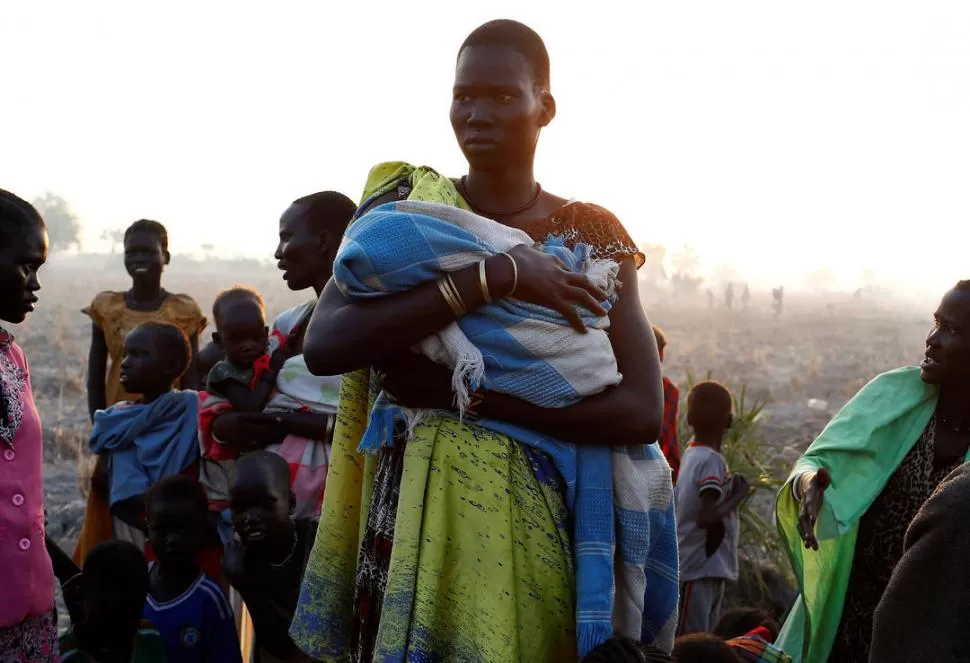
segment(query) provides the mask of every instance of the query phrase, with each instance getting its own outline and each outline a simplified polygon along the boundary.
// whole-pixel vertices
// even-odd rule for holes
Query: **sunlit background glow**
[[[2,64],[0,186],[30,198],[49,190],[65,197],[84,222],[87,249],[104,250],[98,239],[104,228],[121,228],[139,217],[155,218],[169,226],[174,251],[190,253],[211,242],[225,256],[268,257],[274,249],[277,218],[291,199],[317,190],[338,189],[357,199],[369,166],[383,160],[408,160],[460,175],[464,164],[447,119],[455,54],[466,33],[489,18],[521,19],[542,34],[549,48],[559,115],[541,140],[536,175],[547,190],[605,205],[620,217],[638,242],[694,247],[707,273],[729,263],[742,278],[765,285],[800,282],[809,271],[828,266],[846,289],[856,287],[865,268],[889,286],[938,290],[970,272],[970,5],[962,0],[917,2],[552,2],[493,0],[486,2],[177,2],[155,3],[3,0],[0,4],[0,60]]]

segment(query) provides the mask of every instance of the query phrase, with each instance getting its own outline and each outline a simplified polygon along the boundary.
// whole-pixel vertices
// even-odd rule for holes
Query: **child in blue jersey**
[[[197,481],[185,475],[175,475],[163,479],[152,487],[146,499],[148,532],[157,561],[149,565],[149,592],[143,616],[155,625],[162,637],[168,660],[183,663],[241,663],[241,652],[233,614],[228,600],[219,585],[208,578],[194,560],[204,544],[208,506],[205,491]]]

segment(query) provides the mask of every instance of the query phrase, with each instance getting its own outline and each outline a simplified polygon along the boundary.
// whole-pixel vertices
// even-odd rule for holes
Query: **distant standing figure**
[[[678,436],[678,429],[679,389],[668,377],[663,376],[664,406],[661,434],[659,441],[660,448],[664,455],[671,469],[673,483],[676,484],[680,463],[680,448]],[[653,328],[662,364],[667,343],[667,338],[663,331],[657,326],[653,326]]]
[[[126,391],[121,383],[120,376],[124,341],[130,331],[143,322],[162,322],[172,324],[179,328],[189,340],[193,358],[198,351],[198,335],[206,327],[206,320],[198,304],[189,295],[168,293],[161,285],[162,272],[170,260],[167,231],[161,223],[145,219],[134,222],[126,231],[124,237],[124,265],[132,280],[131,287],[125,291],[107,291],[99,293],[83,312],[92,319],[92,332],[87,383],[89,414],[93,421],[95,412],[120,402],[137,400],[137,396]],[[96,477],[104,470],[98,463],[94,470],[89,490],[84,522],[73,557],[75,563],[81,566],[87,552],[97,543],[112,536],[111,520],[103,518],[107,512],[106,496],[98,490],[99,482]],[[194,365],[190,366],[175,388],[199,388]]]
[[[775,318],[780,317],[783,307],[784,289],[783,287],[779,287],[772,290],[773,298],[773,307]]]
[[[714,309],[715,305],[715,294],[712,288],[708,288],[706,292],[707,292],[708,306],[709,309]]]
[[[710,380],[696,384],[688,396],[688,422],[694,431],[694,437],[684,455],[675,498],[680,559],[681,587],[679,631],[682,635],[711,632],[719,620],[726,582],[738,579],[738,554],[739,520],[736,510],[751,491],[747,478],[739,474],[731,475],[721,451],[723,440],[733,421],[731,393],[723,386]]]
[[[742,302],[743,310],[747,311],[749,309],[751,297],[750,290],[748,284],[745,284],[744,291],[743,291],[741,300]]]
[[[26,357],[10,333],[0,327],[0,661],[20,663],[46,663],[58,660],[56,616],[54,606],[54,576],[51,561],[46,550],[44,524],[43,439],[40,419],[34,403]],[[47,231],[39,214],[31,205],[7,191],[0,190],[0,321],[16,324],[23,322],[34,307],[39,289],[38,270],[46,261],[48,248]]]
[[[734,292],[734,288],[732,283],[728,283],[725,290],[725,305],[727,310],[732,310],[733,308],[735,294]]]

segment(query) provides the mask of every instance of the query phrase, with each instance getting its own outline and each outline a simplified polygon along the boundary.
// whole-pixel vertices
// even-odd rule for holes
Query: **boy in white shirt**
[[[675,500],[677,515],[681,586],[679,634],[711,632],[719,619],[726,581],[737,581],[739,524],[737,509],[750,492],[750,484],[741,474],[731,475],[721,451],[722,442],[733,421],[731,393],[722,385],[711,380],[696,384],[688,396],[688,424],[693,428],[694,437],[682,458]]]

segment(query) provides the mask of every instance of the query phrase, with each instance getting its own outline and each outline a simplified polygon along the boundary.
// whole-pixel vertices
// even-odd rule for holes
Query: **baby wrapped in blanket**
[[[558,311],[509,298],[484,305],[422,342],[416,349],[435,362],[454,369],[453,387],[460,412],[470,403],[469,391],[480,387],[514,396],[541,407],[565,408],[622,381],[607,331],[610,320],[577,307],[589,332],[578,334]],[[344,296],[353,301],[402,292],[521,245],[535,245],[528,234],[459,208],[417,201],[381,204],[349,227],[334,263],[334,281]],[[559,258],[568,270],[584,274],[610,297],[603,305],[608,310],[616,298],[618,266],[613,260],[591,260],[589,247],[580,244],[569,250],[558,238],[551,237],[538,248]],[[388,442],[367,436],[364,447]],[[412,426],[419,413],[405,412]]]

